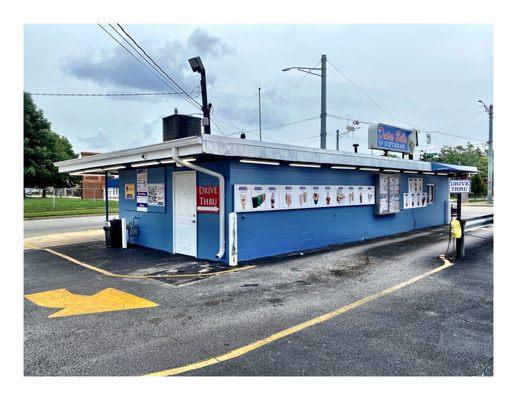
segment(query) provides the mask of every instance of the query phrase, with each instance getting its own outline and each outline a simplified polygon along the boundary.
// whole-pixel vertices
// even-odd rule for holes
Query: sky
[[[191,71],[187,59],[200,55],[207,71],[209,102],[213,103],[213,134],[237,137],[243,130],[249,139],[258,139],[258,88],[261,87],[262,113],[262,140],[319,148],[320,116],[320,77],[293,70],[283,73],[282,68],[294,66],[316,67],[323,53],[327,55],[327,148],[335,150],[336,130],[345,131],[349,118],[361,121],[360,129],[340,138],[340,150],[353,151],[352,143],[358,143],[360,152],[369,153],[367,142],[368,123],[381,123],[433,132],[428,143],[424,132],[419,135],[419,151],[436,152],[444,145],[482,144],[486,142],[488,133],[488,117],[478,99],[492,105],[493,89],[493,29],[491,25],[351,25],[309,24],[287,25],[280,24],[242,25],[122,25],[152,58],[187,92],[200,102],[199,75]],[[171,88],[132,57],[97,25],[24,25],[24,89],[32,93],[139,93],[172,92]],[[166,96],[94,97],[33,96],[34,101],[44,112],[55,132],[68,138],[76,151],[109,151],[156,143],[162,140],[162,118],[173,113],[176,108],[183,114],[193,114],[201,112],[176,94]],[[122,41],[108,25],[104,24],[105,29]]]

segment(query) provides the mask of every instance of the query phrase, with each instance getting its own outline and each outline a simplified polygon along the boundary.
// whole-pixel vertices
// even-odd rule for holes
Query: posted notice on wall
[[[126,201],[127,200],[134,200],[135,196],[135,187],[134,183],[127,183],[129,184],[125,184],[125,189],[124,193]]]
[[[164,184],[162,183],[155,183],[151,184],[148,184],[148,205],[161,207],[165,206],[165,201]]]
[[[236,184],[234,187],[234,206],[235,212],[243,212],[266,211],[311,208],[318,208],[344,206],[352,206],[371,205],[375,203],[375,188],[371,186],[326,185],[260,185]]]
[[[137,211],[144,212],[148,212],[148,175],[146,169],[138,169],[137,172]]]

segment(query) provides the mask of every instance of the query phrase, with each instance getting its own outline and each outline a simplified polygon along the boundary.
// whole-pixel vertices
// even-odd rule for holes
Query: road
[[[494,213],[494,207],[492,206],[481,205],[467,204],[463,204],[462,209],[462,217],[466,219]]]
[[[181,284],[157,279],[122,279],[105,276],[52,254],[39,250],[25,250],[25,295],[64,288],[75,294],[91,295],[108,288],[113,288],[155,303],[156,307],[55,318],[48,318],[56,309],[45,308],[25,299],[24,350],[26,375],[142,375],[150,373],[197,375],[393,375],[458,375],[469,376],[492,375],[493,341],[492,227],[481,227],[467,232],[467,256],[446,269],[436,270],[443,262],[437,258],[446,248],[447,229],[442,227],[393,238],[340,247],[331,250],[270,260],[250,269]],[[57,251],[97,267],[116,272],[142,271],[154,263],[165,270],[176,262],[173,255],[134,248],[126,251],[108,249],[98,242],[56,247]]]
[[[69,232],[76,232],[86,230],[97,229],[102,227],[105,219],[104,215],[100,216],[84,216],[60,218],[55,218],[33,219],[24,221],[24,235],[26,238],[31,237],[56,233]],[[115,218],[118,216],[114,214],[110,218]]]

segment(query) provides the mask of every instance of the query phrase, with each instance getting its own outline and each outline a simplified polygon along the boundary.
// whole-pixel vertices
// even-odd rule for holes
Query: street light
[[[284,68],[281,70],[284,72],[294,69],[305,73],[315,75],[321,77],[321,110],[320,119],[321,123],[320,138],[320,149],[326,149],[326,119],[327,115],[326,108],[326,63],[327,59],[325,53],[321,57],[321,68],[311,67],[298,67],[296,66]],[[316,73],[312,71],[321,71],[321,73]]]
[[[493,106],[492,104],[488,106],[481,100],[477,101],[482,104],[489,117],[489,124],[488,157],[487,192],[487,202],[492,205],[493,201]]]
[[[210,123],[210,106],[207,100],[206,74],[204,66],[200,57],[195,57],[188,60],[191,67],[194,72],[200,73],[201,77],[201,86],[202,102],[203,120],[204,134],[211,134]]]

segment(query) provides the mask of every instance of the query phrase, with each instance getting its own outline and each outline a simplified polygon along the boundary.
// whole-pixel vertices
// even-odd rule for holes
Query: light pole
[[[206,73],[205,69],[200,57],[195,57],[188,60],[193,71],[200,73],[201,77],[201,83],[202,105],[202,109],[204,118],[203,125],[205,134],[211,134],[210,119],[210,106],[208,103],[207,96]]]
[[[326,66],[327,58],[325,54],[322,54],[321,59],[321,68],[307,67],[290,67],[282,69],[282,71],[288,71],[292,69],[321,77],[321,110],[320,119],[321,123],[320,136],[320,149],[326,149],[326,119],[327,115],[326,108]],[[320,71],[322,72],[319,74],[311,71]]]
[[[492,104],[488,106],[481,100],[478,100],[483,106],[489,117],[489,124],[488,157],[488,165],[487,188],[487,200],[489,204],[493,204],[493,106]]]

